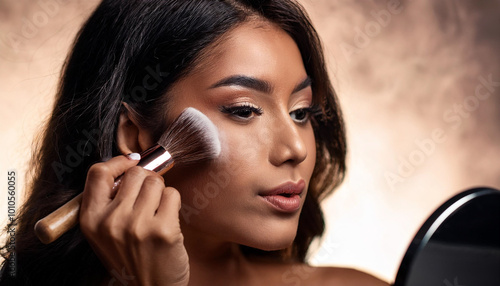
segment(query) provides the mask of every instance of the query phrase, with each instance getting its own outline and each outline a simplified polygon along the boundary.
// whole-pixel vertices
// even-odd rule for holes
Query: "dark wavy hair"
[[[169,87],[192,70],[206,48],[238,25],[256,19],[270,22],[280,27],[291,36],[300,50],[306,71],[312,81],[313,101],[321,107],[321,112],[312,118],[317,150],[316,164],[300,218],[297,235],[292,245],[286,250],[269,252],[241,246],[245,254],[270,256],[283,261],[304,261],[311,241],[324,232],[324,221],[319,202],[341,182],[344,176],[346,148],[344,128],[340,108],[326,70],[321,43],[307,15],[299,4],[290,0],[204,0],[188,1],[166,0],[103,0],[80,31],[64,67],[52,114],[33,155],[32,164],[33,171],[29,196],[13,225],[17,229],[15,251],[10,250],[8,242],[3,248],[2,254],[4,258],[2,284],[31,285],[82,285],[97,284],[107,272],[77,226],[49,245],[42,244],[32,231],[36,222],[75,196],[83,190],[88,169],[92,164],[119,155],[114,139],[123,102],[127,102],[142,126],[157,137],[166,126],[159,126],[168,100]],[[15,259],[16,269],[10,269],[10,259]],[[15,270],[16,276],[10,276],[11,270]]]

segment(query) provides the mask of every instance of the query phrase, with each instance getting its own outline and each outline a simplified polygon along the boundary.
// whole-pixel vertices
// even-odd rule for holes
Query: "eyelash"
[[[219,110],[223,113],[228,114],[238,119],[243,120],[247,120],[253,117],[254,114],[258,116],[262,115],[263,113],[262,108],[258,107],[252,105],[247,103],[247,104],[240,105],[234,106],[221,106]]]
[[[261,116],[263,113],[262,108],[246,103],[246,104],[234,106],[221,106],[220,109],[221,112],[227,114],[236,118],[240,120],[248,120],[252,118],[256,115],[257,116]],[[297,120],[292,118],[294,121],[299,124],[303,124],[307,122],[311,117],[316,115],[322,111],[317,105],[311,105],[311,106],[304,108],[297,109],[289,113],[291,117],[292,117],[292,114],[299,112],[304,112],[302,119]]]

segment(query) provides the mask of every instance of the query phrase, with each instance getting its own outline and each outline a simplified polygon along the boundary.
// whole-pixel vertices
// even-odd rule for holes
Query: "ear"
[[[138,121],[134,116],[133,117],[134,113],[127,103],[123,102],[122,104],[123,106],[122,110],[120,114],[116,137],[116,141],[117,147],[122,154],[139,153],[145,150],[154,145],[151,138],[151,134],[139,126]]]

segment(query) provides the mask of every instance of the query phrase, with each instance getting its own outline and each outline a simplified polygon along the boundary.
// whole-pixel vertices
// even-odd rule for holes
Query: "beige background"
[[[321,265],[344,265],[364,270],[392,282],[401,259],[412,237],[425,218],[440,204],[455,193],[472,186],[487,185],[500,188],[500,132],[499,128],[500,110],[500,1],[448,1],[397,1],[302,0],[323,40],[330,71],[344,109],[349,141],[349,172],[345,183],[324,204],[328,220],[328,231],[321,244],[311,255],[311,263]],[[0,210],[0,218],[6,218],[6,172],[17,168],[22,189],[32,139],[47,117],[51,106],[61,65],[76,31],[98,1],[44,0],[0,0],[0,124],[2,158],[0,162],[1,181]]]

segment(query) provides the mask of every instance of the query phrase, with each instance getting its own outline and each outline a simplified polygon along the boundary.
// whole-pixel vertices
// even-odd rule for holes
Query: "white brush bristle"
[[[197,125],[197,129],[200,131],[200,135],[201,139],[205,141],[205,143],[209,145],[209,149],[213,151],[214,158],[219,157],[221,150],[221,145],[217,127],[213,123],[207,116],[195,108],[189,107],[183,111],[184,115],[186,119],[191,121]]]
[[[197,162],[202,160],[213,159],[217,158],[220,154],[221,150],[221,145],[217,128],[208,117],[196,109],[191,107],[184,110],[161,137],[158,144],[164,147],[173,157],[177,164],[184,164]]]

